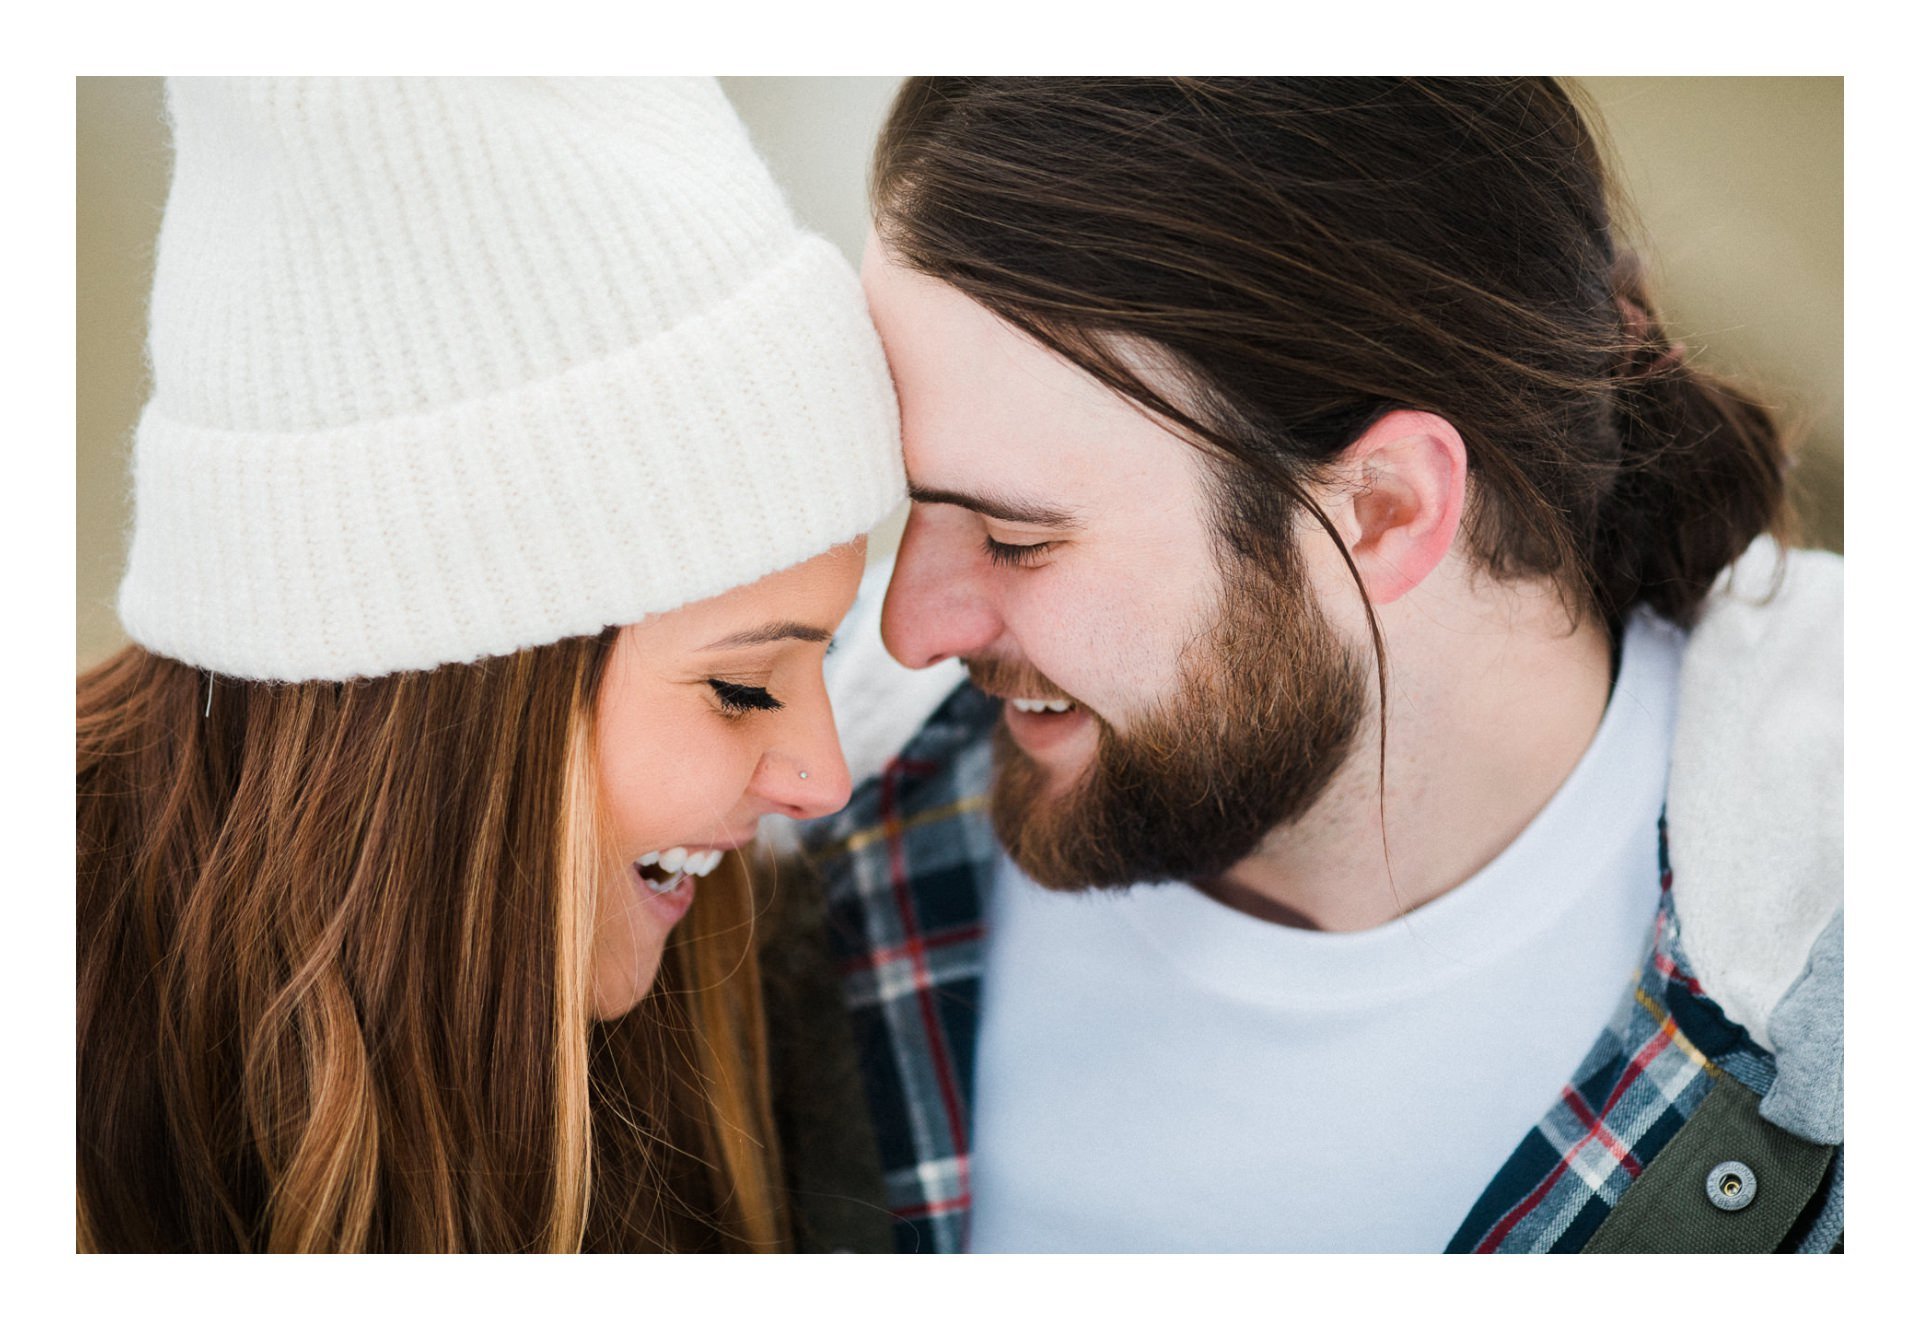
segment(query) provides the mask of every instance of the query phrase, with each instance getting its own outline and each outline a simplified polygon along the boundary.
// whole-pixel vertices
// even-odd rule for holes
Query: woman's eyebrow
[[[729,650],[764,645],[781,641],[792,640],[814,643],[830,641],[833,635],[831,630],[794,621],[774,621],[756,628],[743,630],[721,638],[700,649],[706,651]]]

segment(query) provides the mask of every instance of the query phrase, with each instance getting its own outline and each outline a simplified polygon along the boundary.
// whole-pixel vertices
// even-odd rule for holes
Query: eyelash
[[[989,561],[998,566],[1007,567],[1027,567],[1037,560],[1044,552],[1051,548],[1054,542],[1046,541],[1029,544],[1008,544],[986,537],[984,541],[984,552]]]
[[[780,709],[785,705],[763,688],[710,677],[706,682],[715,695],[722,712],[730,716],[739,716],[758,711],[772,712]]]

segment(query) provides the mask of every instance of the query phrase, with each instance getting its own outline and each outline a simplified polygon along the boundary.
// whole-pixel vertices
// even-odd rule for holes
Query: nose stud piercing
[[[809,772],[802,770],[798,773],[800,780],[805,780],[809,778]]]

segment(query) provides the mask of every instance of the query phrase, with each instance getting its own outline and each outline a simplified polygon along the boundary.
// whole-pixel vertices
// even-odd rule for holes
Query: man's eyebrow
[[[700,649],[706,651],[730,650],[764,645],[790,640],[814,643],[830,641],[833,635],[831,630],[794,621],[775,621],[755,628],[742,630],[715,641]]]
[[[951,505],[964,508],[1001,521],[1059,529],[1073,529],[1082,525],[1081,520],[1070,510],[1015,498],[909,485],[909,497],[916,503]]]

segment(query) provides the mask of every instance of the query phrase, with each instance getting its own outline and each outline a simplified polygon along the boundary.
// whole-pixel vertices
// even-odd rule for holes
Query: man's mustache
[[[1001,698],[1028,698],[1044,700],[1057,699],[1077,703],[1077,699],[1030,665],[988,657],[961,659],[972,683],[980,691]]]

